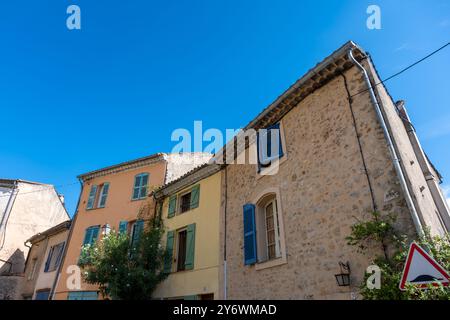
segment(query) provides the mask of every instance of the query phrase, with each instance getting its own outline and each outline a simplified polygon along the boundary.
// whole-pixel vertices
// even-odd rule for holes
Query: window
[[[247,204],[243,206],[244,234],[244,261],[245,265],[261,264],[276,265],[286,262],[286,258],[284,236],[284,229],[281,222],[281,217],[278,192],[270,192],[257,199],[256,204]]]
[[[270,167],[273,162],[278,160],[283,157],[284,153],[282,134],[280,127],[280,122],[265,129],[260,129],[257,134],[258,165],[258,171],[261,171],[262,168]]]
[[[48,256],[46,262],[44,270],[44,272],[51,272],[56,270],[59,265],[60,262],[62,257],[64,246],[64,242],[62,242],[50,248]]]
[[[128,230],[128,221],[120,221],[119,224],[119,233],[122,234],[126,234]]]
[[[147,195],[147,189],[148,185],[149,175],[148,173],[143,173],[136,176],[135,177],[133,191],[132,200],[137,200],[145,198]]]
[[[69,292],[67,299],[70,300],[97,300],[98,298],[98,293],[95,291],[78,291],[74,292]]]
[[[191,206],[191,192],[185,194],[180,197],[180,213],[183,213],[190,210]]]
[[[49,298],[50,293],[50,289],[44,289],[46,290],[37,291],[34,300],[48,300]]]
[[[168,218],[174,217],[177,212],[180,214],[196,208],[199,206],[200,185],[195,185],[188,191],[182,193],[178,195],[174,195],[170,196],[169,200],[168,211]],[[177,205],[178,202],[178,207]]]
[[[183,230],[178,232],[178,248],[177,267],[177,271],[181,271],[185,270],[186,254],[186,249],[187,231]]]
[[[35,272],[36,274],[37,264],[37,258],[33,258],[32,262],[31,263],[31,268],[27,278],[27,280],[33,280],[34,278]]]
[[[196,227],[195,223],[176,231],[168,231],[167,236],[166,251],[167,249],[168,254],[166,257],[164,264],[164,272],[168,273],[172,272],[173,262],[175,262],[175,271],[192,270],[194,267],[195,257],[195,231]],[[175,259],[172,258],[175,256]]]
[[[102,208],[105,207],[106,202],[109,190],[109,183],[103,183],[105,184],[101,185],[100,194],[98,201],[98,208]]]
[[[99,225],[97,226],[92,226],[86,229],[85,234],[85,236],[83,242],[83,246],[86,245],[90,245],[94,244],[98,237],[100,227]]]
[[[92,185],[89,194],[86,208],[88,209],[103,208],[105,207],[110,187],[110,184],[107,182],[104,183],[99,185]],[[100,192],[96,191],[100,190]]]

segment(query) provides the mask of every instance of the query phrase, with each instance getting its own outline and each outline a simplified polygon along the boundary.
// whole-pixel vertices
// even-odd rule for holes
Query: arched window
[[[280,258],[282,253],[281,246],[281,240],[280,223],[278,206],[276,194],[271,193],[262,197],[256,204],[256,216],[257,234],[258,262],[262,262],[275,259]]]

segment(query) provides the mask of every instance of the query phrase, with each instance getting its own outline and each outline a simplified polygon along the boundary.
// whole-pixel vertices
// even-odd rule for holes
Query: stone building
[[[0,299],[21,299],[20,295],[25,263],[29,248],[24,242],[34,235],[69,219],[61,197],[52,185],[20,180],[0,179]]]
[[[371,212],[377,211],[384,215],[392,213],[397,216],[396,227],[410,237],[419,234],[427,226],[433,234],[442,234],[450,229],[448,207],[439,200],[438,174],[411,135],[408,125],[409,121],[404,115],[404,106],[397,105],[383,85],[368,54],[352,42],[348,42],[308,72],[247,125],[246,129],[280,128],[280,140],[279,158],[276,162],[279,171],[273,175],[259,164],[226,164],[222,186],[221,246],[220,297],[230,299],[358,299],[358,287],[371,260],[347,244],[346,238],[350,233],[350,227],[359,220],[371,219]],[[339,262],[350,265],[350,287],[337,286],[335,275],[340,272]],[[251,141],[246,146],[248,150],[255,150],[255,143]]]

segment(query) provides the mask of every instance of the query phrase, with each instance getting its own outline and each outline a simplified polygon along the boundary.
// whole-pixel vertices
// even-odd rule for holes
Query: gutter
[[[77,216],[82,194],[83,194],[84,186],[83,182],[81,178],[78,178],[81,188],[77,204],[76,211],[73,218],[71,222],[69,233],[65,244],[63,249],[63,253],[62,257],[63,257],[60,262],[53,285],[51,291],[49,295],[49,300],[54,300],[55,291],[59,281],[61,272],[64,265],[64,264],[69,246],[70,241],[75,227],[76,221]]]
[[[396,172],[398,176],[401,187],[404,193],[406,202],[409,209],[417,232],[420,237],[424,235],[423,227],[418,214],[411,195],[406,182],[405,175],[401,166],[399,158],[396,151],[390,134],[374,91],[367,72],[363,66],[354,58],[353,53],[353,49],[349,49],[348,56],[353,63],[360,69],[363,74],[372,102],[375,108],[376,113],[381,126],[385,137],[387,141],[388,147]]]

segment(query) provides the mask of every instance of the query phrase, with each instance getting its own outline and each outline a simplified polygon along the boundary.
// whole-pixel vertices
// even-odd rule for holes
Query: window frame
[[[255,142],[256,154],[256,170],[257,178],[259,179],[267,175],[272,175],[277,172],[273,172],[276,166],[274,168],[274,163],[278,163],[278,168],[282,164],[287,160],[288,156],[284,127],[283,120],[281,119],[276,123],[268,127],[262,129],[271,129],[269,128],[279,123],[280,138],[281,142],[281,147],[283,155],[269,165],[267,166],[261,166],[259,158],[259,140],[258,136],[259,134],[257,131],[257,137]]]
[[[150,173],[146,172],[142,172],[134,176],[132,191],[131,198],[132,201],[137,201],[145,199],[148,195],[148,189],[150,181]],[[147,182],[146,186],[142,185],[142,177],[143,177],[146,176],[147,178]],[[145,187],[145,191],[146,191],[144,196],[141,196],[141,192],[144,187]],[[141,178],[139,186],[135,186],[138,178]],[[134,197],[135,192],[136,188],[138,191],[138,197]]]
[[[64,246],[65,242],[61,242],[59,243],[54,245],[50,247],[47,257],[44,269],[44,272],[47,273],[53,272],[57,270],[60,263],[61,263],[62,253],[63,255]],[[56,252],[54,250],[60,247],[60,251]],[[54,262],[53,266],[52,263],[54,256],[55,258]],[[55,256],[55,252],[57,255]]]
[[[96,200],[96,204],[97,204],[95,208],[105,208],[106,204],[110,189],[110,183],[108,182],[106,182],[99,185],[100,189],[97,190],[98,196]],[[104,190],[106,186],[108,187],[106,195],[104,194]],[[101,205],[101,203],[104,196],[105,198],[105,200],[103,205]]]
[[[193,188],[190,188],[190,189],[183,192],[180,192],[177,197],[177,202],[178,202],[176,211],[178,215],[180,215],[185,213],[191,211],[191,205],[190,207],[191,201]],[[182,198],[190,193],[189,200],[189,205],[187,210],[183,211],[182,208]]]
[[[187,226],[176,230],[176,238],[175,240],[176,244],[175,248],[176,248],[175,254],[176,258],[175,264],[175,272],[181,272],[186,271],[186,267],[185,267],[187,255]],[[183,269],[179,269],[179,258],[180,250],[179,244],[180,246],[180,233],[181,233],[183,232],[185,233],[185,237],[184,239],[185,243],[184,254],[184,258]]]
[[[265,189],[265,190],[257,195],[251,202],[255,204],[255,213],[257,241],[257,260],[255,264],[255,269],[260,270],[285,264],[287,263],[286,240],[286,236],[284,226],[284,218],[283,214],[280,190],[276,187]],[[261,257],[260,252],[261,242],[265,242],[261,238],[261,222],[262,208],[264,203],[264,208],[271,202],[276,201],[278,221],[277,221],[279,233],[278,239],[280,254],[273,259],[268,260],[268,253],[266,257]],[[266,241],[265,251],[269,250],[268,249]],[[272,199],[268,200],[268,197],[273,197]],[[263,238],[267,239],[267,235]],[[265,211],[264,213],[264,219],[265,217]],[[264,222],[264,228],[265,226],[265,220]]]

